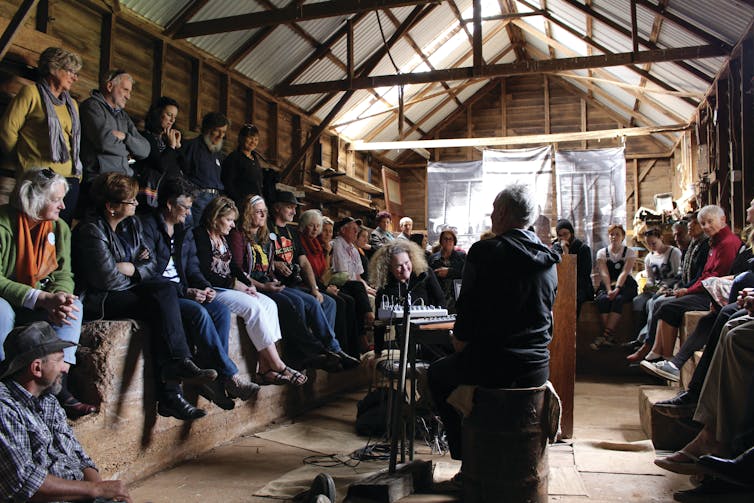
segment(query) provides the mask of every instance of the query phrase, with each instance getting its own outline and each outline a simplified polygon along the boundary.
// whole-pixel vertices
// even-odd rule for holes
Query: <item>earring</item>
[[[111,210],[111,216],[115,216],[115,213],[117,213],[113,210]]]

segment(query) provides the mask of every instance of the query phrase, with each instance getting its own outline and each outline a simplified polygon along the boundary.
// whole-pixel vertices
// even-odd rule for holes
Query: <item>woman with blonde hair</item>
[[[377,250],[370,261],[369,277],[377,290],[375,304],[376,310],[384,303],[392,305],[401,304],[406,295],[410,292],[413,303],[422,302],[426,305],[444,306],[444,293],[433,271],[429,268],[424,253],[418,245],[409,240],[394,240]],[[375,354],[379,355],[384,346],[385,326],[376,326],[374,331],[375,347]]]
[[[241,317],[244,321],[247,333],[258,352],[259,368],[257,378],[260,384],[289,384],[300,386],[306,383],[307,376],[287,366],[279,356],[275,343],[282,338],[276,305],[273,300],[258,293],[255,287],[244,282],[245,278],[242,271],[233,262],[230,248],[226,238],[235,225],[235,221],[239,214],[234,202],[225,196],[219,196],[211,201],[203,213],[202,227],[196,231],[197,253],[202,273],[217,290],[216,300],[229,308],[231,312]]]

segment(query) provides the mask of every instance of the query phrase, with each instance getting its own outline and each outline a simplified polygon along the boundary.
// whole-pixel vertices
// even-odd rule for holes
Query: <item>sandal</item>
[[[283,385],[290,384],[296,386],[301,386],[307,382],[307,377],[303,374],[287,366],[279,371],[270,369],[265,372],[261,372],[256,375],[261,385]]]
[[[686,475],[695,475],[703,472],[703,468],[696,462],[700,459],[698,457],[682,449],[672,455],[662,458],[658,458],[653,462],[660,468],[676,473]],[[682,460],[673,460],[672,457],[682,457]]]

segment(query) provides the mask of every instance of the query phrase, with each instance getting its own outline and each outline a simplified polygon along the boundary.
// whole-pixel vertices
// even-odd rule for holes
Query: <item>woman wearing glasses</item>
[[[244,197],[250,194],[259,194],[269,201],[275,194],[275,185],[278,180],[277,173],[268,168],[263,167],[266,163],[256,149],[259,144],[259,130],[254,124],[245,124],[240,128],[237,148],[226,157],[222,165],[222,179],[226,192],[235,202],[237,207],[241,207]]]
[[[66,208],[61,213],[61,218],[70,225],[73,211],[77,202],[82,171],[82,166],[79,159],[81,128],[77,103],[69,94],[82,66],[82,59],[76,54],[60,48],[51,47],[44,50],[39,58],[38,67],[40,77],[37,83],[23,87],[9,105],[0,121],[0,145],[5,153],[17,159],[19,170],[23,172],[34,167],[47,166],[67,179],[69,189],[64,200]]]
[[[2,344],[8,334],[14,327],[37,321],[48,321],[62,340],[75,343],[79,341],[83,313],[80,300],[73,294],[74,284],[70,261],[71,235],[68,225],[60,219],[68,184],[63,176],[47,168],[27,170],[18,182],[12,195],[10,205],[0,206],[0,361],[3,359]],[[96,407],[80,402],[67,389],[67,373],[70,366],[76,363],[76,347],[72,346],[64,350],[65,367],[62,380],[63,389],[56,395],[68,414],[72,418],[96,412]]]
[[[160,372],[155,373],[168,383],[158,389],[158,412],[164,416],[172,416],[185,421],[204,417],[205,412],[189,404],[183,397],[178,381],[191,380],[207,383],[217,378],[217,371],[199,369],[193,362],[182,323],[177,290],[169,281],[156,276],[156,260],[152,251],[145,245],[142,223],[134,216],[137,204],[136,197],[138,186],[136,179],[117,173],[110,173],[99,176],[93,183],[91,194],[97,213],[76,228],[73,258],[78,285],[82,290],[85,319],[143,318],[151,328],[153,354]]]

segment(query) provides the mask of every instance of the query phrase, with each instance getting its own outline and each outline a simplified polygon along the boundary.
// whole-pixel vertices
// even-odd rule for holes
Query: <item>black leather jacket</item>
[[[76,227],[73,233],[72,258],[76,281],[77,290],[82,296],[87,318],[102,316],[101,306],[107,292],[127,290],[143,280],[152,278],[156,273],[156,261],[151,249],[147,260],[139,260],[137,257],[146,246],[141,222],[136,217],[130,217],[119,224],[118,231],[125,233],[132,245],[128,247],[115,233],[104,218],[98,215]],[[116,266],[117,262],[132,262],[136,269],[133,276],[129,277],[119,272]]]

